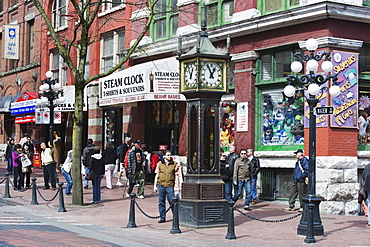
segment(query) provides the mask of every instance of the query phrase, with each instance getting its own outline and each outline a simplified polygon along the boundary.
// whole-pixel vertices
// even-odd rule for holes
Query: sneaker
[[[251,200],[251,204],[253,205],[258,203],[257,202],[256,200]]]
[[[244,210],[251,211],[253,210],[248,206],[244,206]]]
[[[125,185],[123,184],[119,181],[117,181],[116,185],[117,185],[120,187]]]
[[[126,197],[129,198],[131,196],[127,193],[126,192]]]
[[[161,218],[158,222],[159,223],[165,223],[166,221],[166,220]]]
[[[294,211],[294,208],[292,208],[288,207],[290,208],[285,208],[285,211]]]
[[[135,184],[135,187],[139,187],[139,184]]]
[[[138,196],[138,199],[144,199],[144,197],[145,196],[142,195]]]
[[[88,186],[84,186],[84,189],[88,189]]]
[[[369,221],[367,225],[370,226],[370,222]]]
[[[303,208],[299,208],[298,211],[299,212],[303,212]]]

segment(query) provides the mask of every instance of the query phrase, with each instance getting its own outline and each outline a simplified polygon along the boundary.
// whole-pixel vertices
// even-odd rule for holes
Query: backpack
[[[88,146],[90,147],[85,147],[87,148],[87,152],[85,154],[83,165],[86,166],[87,166],[89,165],[89,161],[93,153],[93,147],[95,146]]]

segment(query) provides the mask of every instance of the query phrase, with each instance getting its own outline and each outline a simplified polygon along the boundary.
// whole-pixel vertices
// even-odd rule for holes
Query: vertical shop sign
[[[237,127],[237,132],[243,132],[248,131],[248,102],[237,103],[237,119],[236,123]]]
[[[357,124],[358,100],[358,53],[345,52],[339,51],[332,51],[333,63],[333,73],[337,75],[338,79],[338,85],[340,88],[340,92],[339,96],[332,98],[332,105],[334,108],[334,113],[331,117],[331,127],[357,128]]]
[[[10,25],[5,25],[5,43],[4,58],[7,59],[19,59],[19,25],[14,25],[8,24]]]

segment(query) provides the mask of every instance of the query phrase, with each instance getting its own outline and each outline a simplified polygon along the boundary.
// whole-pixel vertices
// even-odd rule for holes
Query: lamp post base
[[[304,203],[304,209],[301,220],[300,219],[300,224],[298,225],[297,232],[298,235],[303,235],[307,236],[309,230],[312,230],[313,236],[324,236],[324,228],[320,217],[319,206],[321,200],[314,195],[306,195],[308,196],[302,199]],[[309,219],[313,219],[312,229],[309,229]],[[308,204],[313,204],[313,206],[311,210],[309,210]],[[310,215],[313,214],[313,216]]]

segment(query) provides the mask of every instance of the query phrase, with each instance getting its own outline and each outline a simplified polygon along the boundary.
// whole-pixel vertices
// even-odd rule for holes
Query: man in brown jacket
[[[244,209],[250,211],[251,211],[250,206],[249,208],[251,193],[252,172],[252,168],[250,162],[250,161],[247,157],[247,153],[246,149],[241,149],[240,156],[235,162],[234,167],[233,179],[234,185],[238,185],[238,189],[235,194],[233,198],[233,201],[237,201],[237,200],[242,192],[244,186],[245,192],[245,198]]]

